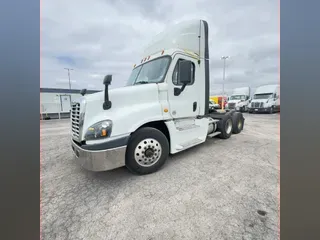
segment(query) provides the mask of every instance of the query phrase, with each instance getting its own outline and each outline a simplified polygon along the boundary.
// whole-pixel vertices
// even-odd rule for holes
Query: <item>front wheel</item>
[[[274,107],[272,106],[269,111],[270,114],[273,114],[274,112]]]
[[[126,161],[126,167],[132,172],[140,175],[149,174],[155,172],[161,168],[164,164],[168,157],[169,151],[169,143],[165,135],[160,131],[154,128],[149,127],[145,127],[138,130],[132,135],[130,139],[127,147],[126,156],[125,163]]]

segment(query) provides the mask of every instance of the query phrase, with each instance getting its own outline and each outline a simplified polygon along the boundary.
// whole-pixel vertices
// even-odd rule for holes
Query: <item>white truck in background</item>
[[[252,100],[250,104],[248,109],[249,113],[260,112],[272,113],[276,112],[280,112],[280,85],[263,85],[265,86],[261,86],[256,89]]]
[[[125,87],[109,90],[107,86],[111,85],[112,75],[107,75],[104,80],[105,91],[85,96],[85,89],[80,100],[72,104],[71,124],[72,128],[71,145],[78,163],[87,170],[96,171],[104,171],[125,166],[132,172],[138,174],[147,174],[157,171],[165,162],[169,153],[174,154],[202,143],[208,139],[216,136],[225,139],[242,131],[244,124],[244,119],[242,114],[235,111],[220,113],[209,109],[210,78],[208,28],[207,22],[202,20],[195,20],[178,24],[158,35],[145,51],[141,61],[133,70]]]
[[[234,88],[231,96],[229,96],[228,102],[226,108],[229,109],[234,109],[237,111],[243,112],[247,112],[250,101],[250,87],[244,87],[240,88]]]

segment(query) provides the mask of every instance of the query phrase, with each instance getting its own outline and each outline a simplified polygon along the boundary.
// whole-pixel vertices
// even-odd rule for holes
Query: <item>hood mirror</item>
[[[104,79],[103,84],[105,85],[104,98],[103,109],[106,110],[110,109],[112,105],[111,101],[109,100],[108,89],[108,88],[111,83],[112,79],[112,75],[106,75]]]
[[[81,91],[80,89],[80,93],[83,97],[86,93],[87,91],[87,89],[82,89]]]

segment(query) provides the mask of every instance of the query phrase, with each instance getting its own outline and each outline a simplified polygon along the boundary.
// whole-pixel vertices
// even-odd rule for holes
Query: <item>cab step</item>
[[[176,148],[178,150],[183,150],[196,145],[201,144],[199,143],[204,142],[199,138],[195,138],[197,139],[192,139],[192,140],[180,145],[177,145]]]
[[[208,135],[207,136],[207,137],[212,138],[222,133],[218,131],[213,133],[212,133]]]

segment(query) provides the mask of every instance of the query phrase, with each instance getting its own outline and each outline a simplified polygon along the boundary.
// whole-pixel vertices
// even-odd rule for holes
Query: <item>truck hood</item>
[[[254,99],[250,102],[252,103],[257,102],[261,103],[259,102],[266,103],[267,103],[268,100],[270,101],[271,99]]]
[[[132,104],[139,103],[144,103],[151,100],[158,99],[158,89],[157,84],[145,84],[143,85],[137,85],[118,88],[109,90],[109,99],[112,103],[111,109],[105,111],[113,112],[115,109]],[[98,105],[100,104],[102,109],[102,105],[104,101],[104,91],[100,92],[96,93],[85,96],[85,101],[89,104],[93,102]]]
[[[158,113],[161,113],[161,110],[159,102],[158,84],[144,84],[142,85],[138,85],[130,86],[109,90],[109,99],[112,104],[111,108],[107,110],[103,110],[104,96],[104,91],[88,95],[84,97],[85,103],[85,108],[83,105],[84,113],[85,111],[84,118],[83,129],[86,129],[96,123],[100,121],[108,119],[114,122],[123,122],[125,118],[128,122],[133,121],[137,121],[132,117],[141,113],[139,112],[147,112],[157,117]],[[115,124],[113,132],[121,133],[121,126]],[[148,107],[153,106],[156,112],[148,111]]]
[[[230,100],[229,99],[228,104],[231,103],[236,103],[237,104],[241,102],[240,100]]]

